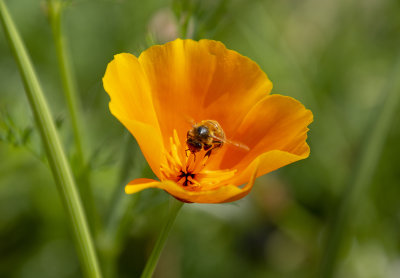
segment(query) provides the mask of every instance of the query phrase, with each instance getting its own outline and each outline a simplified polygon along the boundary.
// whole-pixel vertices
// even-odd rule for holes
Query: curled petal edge
[[[132,194],[148,188],[156,188],[163,189],[176,198],[184,202],[201,203],[223,203],[235,201],[244,197],[250,192],[254,184],[255,179],[257,175],[258,167],[255,167],[248,183],[243,188],[230,184],[222,186],[214,190],[194,191],[186,190],[181,186],[172,181],[167,180],[159,182],[155,180],[142,178],[131,181],[125,188],[125,192],[128,194]]]
[[[257,173],[256,178],[263,175],[267,174],[282,167],[300,160],[306,159],[310,153],[310,149],[307,143],[306,146],[306,150],[302,155],[297,155],[292,153],[279,150],[275,150],[269,151],[260,155],[249,164],[246,168],[241,171],[231,179],[227,182],[238,185],[243,184],[252,177],[252,176],[256,168]]]

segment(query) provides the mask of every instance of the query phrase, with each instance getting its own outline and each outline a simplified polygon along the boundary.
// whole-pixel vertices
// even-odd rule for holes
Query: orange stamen
[[[166,163],[162,164],[160,169],[164,180],[172,180],[189,190],[208,190],[217,187],[220,183],[229,179],[235,174],[236,170],[206,170],[204,169],[210,157],[207,152],[203,150],[195,154],[191,153],[187,156],[186,153],[186,147],[181,144],[178,136],[176,130],[174,130],[173,135],[170,139],[170,146],[169,151],[165,151],[164,154],[166,159]]]

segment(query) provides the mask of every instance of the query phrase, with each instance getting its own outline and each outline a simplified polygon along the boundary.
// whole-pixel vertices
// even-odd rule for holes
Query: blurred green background
[[[63,15],[63,25],[77,82],[82,117],[84,153],[89,164],[84,170],[89,173],[94,199],[94,210],[87,202],[91,227],[105,277],[139,277],[165,218],[168,195],[160,190],[150,189],[133,196],[123,195],[124,186],[129,180],[152,175],[134,140],[108,110],[109,98],[103,89],[101,80],[107,64],[116,53],[129,52],[137,55],[153,43],[163,43],[185,34],[196,39],[207,38],[220,40],[228,47],[256,61],[274,83],[273,92],[295,97],[313,111],[315,119],[309,131],[310,157],[258,179],[252,192],[245,198],[232,204],[216,205],[186,204],[178,217],[156,271],[155,277],[318,277],[329,252],[329,242],[340,243],[334,277],[371,278],[400,278],[400,109],[393,115],[387,135],[382,133],[384,145],[374,167],[369,168],[367,182],[355,189],[354,185],[366,145],[375,128],[387,95],[394,90],[400,94],[395,65],[400,53],[400,0],[313,0],[257,1],[235,0],[182,1],[154,0],[142,1],[114,0],[69,0]],[[0,277],[81,277],[82,273],[73,243],[71,230],[52,177],[16,65],[2,30],[0,30]],[[6,1],[34,63],[73,169],[77,172],[76,154],[69,116],[62,89],[46,1],[16,0]],[[341,240],[330,238],[338,212],[343,203],[342,221],[336,224]]]

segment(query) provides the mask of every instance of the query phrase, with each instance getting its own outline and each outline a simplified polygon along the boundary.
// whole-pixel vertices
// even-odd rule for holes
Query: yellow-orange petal
[[[125,192],[128,194],[132,194],[148,188],[159,188],[164,190],[176,198],[186,202],[201,203],[222,203],[235,201],[247,195],[253,186],[257,172],[257,167],[254,167],[252,175],[250,176],[247,184],[242,188],[236,186],[231,184],[225,185],[222,186],[213,190],[192,191],[186,190],[180,185],[179,185],[174,182],[167,180],[161,182],[149,179],[137,179],[130,182],[125,188]]]
[[[306,127],[313,121],[313,116],[310,110],[308,110],[298,101],[290,97],[278,95],[269,95],[257,103],[248,113],[234,135],[233,139],[246,145],[251,149],[249,151],[243,150],[232,145],[226,145],[220,161],[215,161],[213,167],[225,169],[233,168],[238,170],[238,174],[245,169],[258,157],[260,157],[259,175],[262,175],[298,160],[308,157],[309,153],[309,148],[306,142],[308,128]]]
[[[161,177],[160,170],[160,164],[165,161],[164,152],[164,148],[162,138],[158,129],[153,126],[138,121],[134,121],[129,119],[124,118],[120,118],[121,123],[122,123],[136,139],[140,148],[141,148],[142,152],[153,172],[157,177]]]
[[[161,182],[151,179],[144,178],[141,178],[133,180],[125,187],[125,193],[129,194],[133,194],[138,192],[147,188],[151,188],[158,187],[158,184]]]
[[[103,81],[104,88],[109,95],[111,99],[109,106],[111,112],[130,132],[136,139],[142,151],[154,173],[159,177],[160,165],[163,160],[162,154],[164,149],[161,134],[158,125],[157,118],[152,101],[152,97],[147,79],[136,57],[130,54],[123,53],[114,56],[114,58],[108,65]]]
[[[110,110],[117,119],[124,118],[145,123],[154,126],[158,126],[157,117],[154,108],[149,84],[138,60],[134,55],[126,53],[120,53],[122,54],[115,55],[113,60],[108,65],[103,80],[103,84],[106,91],[109,95],[111,99],[110,104]]]
[[[298,155],[291,153],[278,150],[273,150],[262,154],[255,159],[243,169],[235,176],[231,179],[227,181],[238,186],[247,182],[252,176],[257,168],[257,173],[256,177],[258,177],[275,170],[279,168],[300,160],[307,158],[309,154],[309,150],[305,152],[301,155]]]
[[[184,138],[187,131],[191,126],[190,118],[196,122],[206,119],[215,119],[221,124],[228,135],[233,132],[251,107],[271,91],[272,85],[265,73],[260,69],[256,63],[234,51],[227,49],[222,43],[209,40],[194,41],[178,39],[164,45],[154,46],[145,51],[140,55],[139,60],[148,79],[153,95],[153,100],[164,140],[172,136],[172,131],[176,129],[180,138]]]

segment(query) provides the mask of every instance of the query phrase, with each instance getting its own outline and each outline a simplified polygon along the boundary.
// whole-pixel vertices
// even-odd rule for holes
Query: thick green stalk
[[[183,204],[183,203],[177,200],[171,196],[169,206],[169,212],[167,220],[158,238],[150,256],[142,273],[141,278],[151,278],[156,267],[161,253],[164,247],[170,231],[172,227],[178,213]]]
[[[78,166],[75,175],[84,204],[85,209],[89,217],[89,221],[94,232],[96,231],[95,221],[96,215],[95,205],[90,184],[90,171],[89,171],[82,144],[82,132],[80,112],[80,108],[77,91],[75,75],[73,73],[73,68],[70,61],[71,61],[66,43],[66,39],[63,34],[62,23],[62,14],[65,6],[65,2],[57,0],[48,0],[48,9],[50,22],[52,29],[55,46],[64,95],[67,105],[70,117],[74,139],[74,144],[76,148],[76,154]]]
[[[40,132],[50,166],[57,185],[62,200],[64,204],[71,222],[81,263],[86,277],[101,277],[100,271],[91,236],[88,227],[78,192],[77,192],[70,168],[64,153],[49,109],[38,80],[24,45],[15,26],[4,2],[0,0],[0,17],[7,39],[12,50],[18,65],[28,99]]]
[[[384,90],[388,94],[378,116],[373,118],[377,118],[375,125],[359,159],[357,170],[349,185],[344,191],[341,198],[336,215],[333,219],[330,231],[326,239],[326,248],[322,262],[319,277],[324,278],[333,278],[336,272],[336,267],[338,259],[338,254],[343,241],[343,237],[347,229],[349,221],[349,215],[354,213],[356,208],[355,203],[359,201],[359,197],[367,190],[367,187],[371,182],[376,166],[378,162],[395,113],[400,100],[400,54],[391,75]]]

